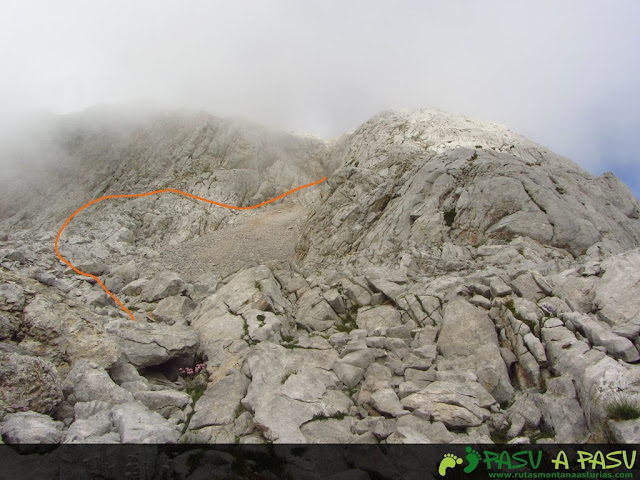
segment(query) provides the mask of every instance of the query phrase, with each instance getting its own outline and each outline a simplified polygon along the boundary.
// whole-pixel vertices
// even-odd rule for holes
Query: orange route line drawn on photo
[[[72,214],[68,217],[59,230],[56,237],[54,245],[56,255],[67,265],[78,274],[91,278],[96,281],[105,292],[135,321],[135,317],[127,307],[120,301],[116,297],[100,280],[97,276],[82,271],[77,268],[60,253],[58,246],[59,240],[64,230],[73,218],[79,213],[90,206],[104,200],[119,198],[133,198],[144,197],[162,193],[176,193],[197,200],[222,207],[237,210],[246,210],[255,209],[261,207],[285,197],[300,190],[317,185],[325,181],[327,177],[324,177],[317,181],[297,187],[280,195],[255,205],[243,207],[228,205],[181,191],[176,189],[164,189],[138,194],[131,194],[109,195],[92,200],[79,208]]]

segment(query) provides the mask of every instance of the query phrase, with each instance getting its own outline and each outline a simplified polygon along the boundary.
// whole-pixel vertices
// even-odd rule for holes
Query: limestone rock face
[[[414,249],[424,252],[432,245],[452,242],[456,245],[477,246],[492,241],[507,241],[518,236],[528,237],[542,244],[562,248],[574,255],[584,254],[593,244],[600,243],[609,251],[619,252],[637,245],[640,238],[640,225],[637,202],[626,186],[610,175],[594,178],[571,162],[502,127],[436,111],[428,110],[413,113],[385,112],[371,119],[353,133],[343,136],[330,154],[329,163],[335,170],[326,187],[326,199],[317,209],[298,246],[299,258],[339,257],[357,252],[379,258]]]
[[[173,112],[139,114],[107,109],[90,111],[68,116],[52,125],[47,147],[62,157],[64,165],[43,172],[41,177],[30,175],[29,184],[50,198],[44,209],[19,187],[7,185],[6,203],[2,204],[0,216],[13,231],[29,224],[54,229],[77,207],[101,196],[125,193],[144,193],[168,187],[230,205],[243,206],[259,203],[295,187],[324,177],[323,160],[327,142],[316,137],[274,132],[240,119],[221,119],[205,113]],[[118,202],[102,202],[90,208],[97,219],[93,229],[95,241],[90,245],[80,244],[73,253],[75,259],[85,251],[87,262],[95,259],[99,248],[108,256],[110,247],[124,251],[141,244],[152,246],[160,242],[177,243],[215,228],[230,215],[230,210],[208,207],[174,194],[163,195]],[[71,244],[61,249],[65,252],[75,244],[73,234],[85,235],[87,228],[72,224],[62,242]],[[31,221],[13,215],[16,205],[27,205]],[[317,195],[310,192],[301,196],[312,198]],[[100,231],[97,237],[95,227]]]
[[[612,419],[609,407],[613,401],[637,402],[640,397],[640,249],[640,205],[623,183],[610,174],[593,177],[568,160],[500,126],[432,110],[414,112],[382,112],[353,132],[332,141],[270,131],[246,122],[183,112],[136,116],[89,113],[68,117],[53,128],[51,148],[65,160],[0,193],[0,430],[6,443],[420,443],[489,443],[497,434],[517,443],[547,436],[557,443],[637,442],[637,421]],[[327,181],[255,211],[232,211],[171,194],[97,203],[78,214],[60,239],[60,251],[83,271],[97,276],[136,317],[133,322],[95,281],[62,264],[52,249],[58,227],[81,205],[100,196],[173,188],[231,205],[250,206],[327,175]],[[348,458],[351,475],[396,478],[392,466],[371,466],[365,454]],[[231,454],[205,452],[203,462],[215,463],[221,473],[234,461]],[[294,478],[316,477],[320,472],[289,472]]]

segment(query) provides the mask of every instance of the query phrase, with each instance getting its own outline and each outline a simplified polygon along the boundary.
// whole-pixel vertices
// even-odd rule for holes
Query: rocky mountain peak
[[[418,258],[437,245],[449,244],[474,249],[491,242],[507,242],[519,236],[530,238],[542,244],[564,249],[574,256],[582,255],[595,245],[607,252],[619,252],[637,245],[640,233],[638,202],[626,186],[609,174],[596,178],[569,161],[503,127],[486,122],[473,122],[460,115],[453,115],[433,110],[423,110],[416,112],[384,112],[371,119],[354,132],[341,138],[329,153],[328,164],[336,168],[327,186],[329,198],[318,207],[298,249],[300,257],[341,257],[348,253],[364,252],[378,258],[410,251]]]

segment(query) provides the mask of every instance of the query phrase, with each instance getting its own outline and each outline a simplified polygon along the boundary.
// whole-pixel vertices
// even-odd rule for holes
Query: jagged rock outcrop
[[[602,251],[617,253],[637,245],[640,238],[640,222],[637,202],[627,187],[610,173],[596,179],[571,162],[498,125],[469,121],[463,117],[427,110],[408,114],[393,112],[383,113],[368,121],[353,133],[342,137],[330,154],[329,164],[336,168],[323,193],[327,198],[316,208],[298,247],[298,257],[312,260],[324,257],[333,259],[358,253],[381,260],[407,253],[421,266],[429,262],[434,246],[452,243],[459,247],[451,260],[462,263],[470,257],[469,247],[476,248],[489,242],[506,242],[518,236],[528,237],[542,244],[561,248],[578,257],[596,244]]]

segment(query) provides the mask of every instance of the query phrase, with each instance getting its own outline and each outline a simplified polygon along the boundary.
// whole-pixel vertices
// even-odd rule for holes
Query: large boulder
[[[470,382],[461,384],[443,381],[435,381],[420,391],[403,398],[401,402],[404,407],[416,413],[413,414],[423,417],[432,417],[434,421],[441,422],[446,426],[453,429],[458,429],[480,425],[490,417],[489,407],[497,401],[479,384]]]
[[[444,359],[438,364],[440,370],[466,369],[476,373],[479,382],[500,402],[506,402],[512,399],[514,390],[511,384],[507,369],[500,353],[498,338],[494,324],[488,316],[485,310],[474,306],[462,297],[457,297],[445,305],[443,322],[437,343],[438,350]]]
[[[601,264],[602,276],[598,281],[594,289],[593,305],[602,320],[613,326],[620,326],[628,324],[640,325],[640,296],[629,294],[635,290],[640,282],[640,249],[636,249],[608,258]]]
[[[378,328],[386,327],[389,328],[402,325],[402,322],[400,312],[390,305],[382,305],[368,308],[364,307],[358,309],[356,320],[358,327],[369,331],[373,331]]]
[[[112,337],[105,332],[104,323],[100,317],[84,306],[76,304],[70,306],[62,297],[46,292],[35,296],[25,307],[22,325],[23,338],[20,343],[21,347],[33,354],[48,359],[58,367],[67,368],[68,363],[83,359],[89,359],[104,368],[108,369],[115,363],[120,355],[120,350]]]
[[[34,412],[20,412],[7,415],[4,420],[0,425],[0,431],[3,441],[10,444],[53,444],[60,443],[64,437],[64,426],[62,422],[55,421],[49,416]]]
[[[143,323],[139,321],[133,322],[129,320],[115,320],[106,325],[106,329],[109,333],[113,334],[121,349],[123,354],[128,362],[138,367],[147,367],[161,364],[176,358],[184,359],[187,363],[195,358],[196,351],[199,345],[198,334],[190,327],[179,325],[168,326],[163,324],[155,324]]]
[[[333,349],[316,349],[310,348],[289,350],[277,345],[263,342],[257,345],[247,359],[245,368],[252,380],[246,395],[242,400],[242,405],[254,414],[254,424],[263,431],[266,438],[277,443],[305,443],[307,439],[300,429],[302,425],[320,416],[329,417],[338,413],[345,414],[352,403],[349,398],[342,393],[331,389],[338,385],[338,379],[331,369],[338,355]]]
[[[90,361],[83,360],[75,363],[64,382],[62,387],[67,394],[73,394],[77,402],[101,401],[108,405],[112,405],[134,401],[131,393],[114,383],[107,372],[95,363]]]
[[[55,367],[48,361],[44,359],[12,352],[0,352],[0,383],[2,387],[0,394],[0,419],[7,413],[13,413],[22,410],[28,410],[44,414],[52,414],[62,399],[62,393],[61,382]]]
[[[158,444],[177,443],[180,436],[180,432],[177,428],[170,424],[159,414],[151,411],[139,404],[135,403],[126,403],[114,407],[111,411],[112,422],[120,436],[121,443],[147,444]]]
[[[164,271],[157,274],[146,283],[142,289],[140,296],[143,301],[150,302],[157,301],[170,296],[182,294],[186,290],[187,286],[178,273],[169,271]]]

